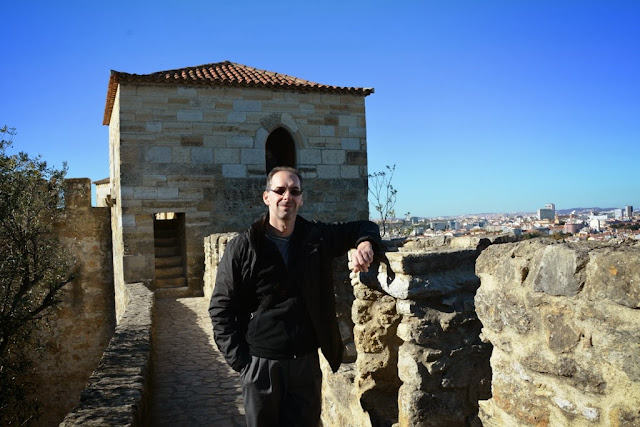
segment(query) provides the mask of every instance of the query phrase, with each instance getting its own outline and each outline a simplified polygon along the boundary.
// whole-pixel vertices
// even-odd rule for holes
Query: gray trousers
[[[318,352],[314,352],[293,359],[275,360],[265,359],[253,356],[250,363],[241,373],[246,421],[248,427],[270,427],[299,426],[304,427],[311,426],[315,427],[320,424],[322,375],[319,365]]]

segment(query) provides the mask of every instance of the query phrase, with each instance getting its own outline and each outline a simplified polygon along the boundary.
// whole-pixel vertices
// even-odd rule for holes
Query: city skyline
[[[446,2],[402,1],[392,5],[385,2],[243,2],[193,2],[177,11],[171,3],[111,2],[108,7],[73,0],[56,5],[43,2],[13,2],[4,6],[6,20],[0,31],[6,45],[4,66],[0,68],[0,126],[15,127],[14,149],[40,155],[56,168],[68,161],[69,177],[105,178],[109,174],[108,127],[101,125],[110,69],[139,74],[227,60],[326,84],[375,88],[375,92],[366,98],[368,161],[369,173],[385,170],[386,165],[397,165],[392,184],[397,190],[396,214],[429,217],[487,213],[532,212],[552,201],[558,210],[579,207],[623,208],[627,205],[640,206],[640,182],[635,171],[640,157],[640,50],[636,47],[640,36],[640,4],[632,1],[601,2],[493,1],[478,3],[467,1]]]

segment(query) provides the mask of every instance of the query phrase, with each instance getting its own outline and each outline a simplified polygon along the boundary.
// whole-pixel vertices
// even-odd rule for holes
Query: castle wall
[[[640,309],[640,242],[606,243],[586,242],[574,244],[552,242],[535,239],[514,244],[491,246],[479,256],[476,269],[482,283],[475,299],[477,312],[483,324],[483,338],[494,346],[491,362],[493,374],[491,399],[480,403],[480,417],[484,426],[585,426],[625,426],[640,425]]]
[[[266,210],[261,198],[265,177],[265,142],[271,131],[283,126],[291,135],[296,145],[296,162],[304,177],[305,205],[301,213],[309,218],[333,221],[368,218],[365,108],[363,95],[308,93],[258,88],[153,86],[120,83],[110,125],[112,176],[117,207],[114,220],[122,222],[114,227],[115,246],[122,244],[122,270],[116,261],[117,284],[141,281],[151,283],[154,277],[153,213],[160,212],[184,212],[185,225],[188,286],[195,295],[202,292],[204,267],[203,238],[215,232],[239,231],[247,228],[253,219]],[[120,257],[117,249],[113,256]]]
[[[61,303],[57,305],[51,317],[51,327],[42,331],[47,350],[39,357],[34,357],[38,387],[37,398],[42,404],[43,417],[37,425],[57,425],[78,402],[81,392],[100,359],[114,331],[115,321],[110,219],[108,208],[91,208],[91,183],[89,179],[66,179],[64,221],[55,225],[62,243],[69,251],[77,266],[76,278],[61,290]]]

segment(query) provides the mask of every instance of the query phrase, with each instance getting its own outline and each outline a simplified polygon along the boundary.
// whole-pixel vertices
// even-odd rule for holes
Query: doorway
[[[165,212],[154,214],[154,238],[155,260],[155,288],[185,288],[188,286],[186,274],[186,263],[184,222],[184,213]]]

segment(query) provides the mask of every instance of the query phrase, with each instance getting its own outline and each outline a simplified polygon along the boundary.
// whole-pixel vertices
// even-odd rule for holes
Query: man
[[[369,221],[329,224],[308,221],[297,215],[299,208],[303,205],[301,176],[294,168],[276,167],[269,174],[262,198],[269,211],[254,223],[249,230],[229,242],[219,265],[209,311],[213,324],[215,341],[231,367],[241,374],[247,426],[317,426],[320,420],[322,375],[320,370],[317,349],[321,348],[334,373],[341,364],[343,348],[336,318],[331,261],[355,247],[352,263],[355,272],[366,272],[380,243],[378,226]]]

